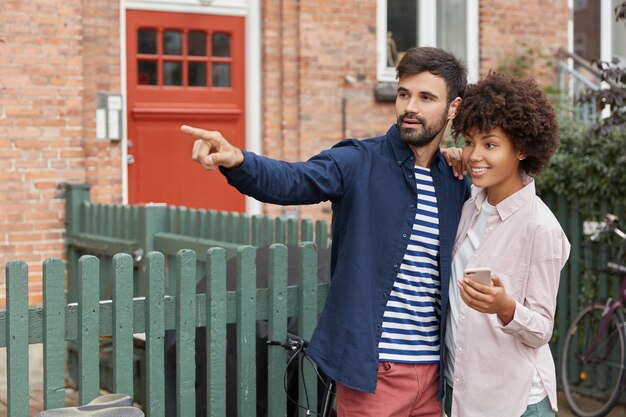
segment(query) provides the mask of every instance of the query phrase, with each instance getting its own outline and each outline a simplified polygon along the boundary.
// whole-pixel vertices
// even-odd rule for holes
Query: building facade
[[[406,48],[415,45],[436,45],[451,50],[468,64],[471,82],[532,47],[550,60],[558,48],[573,49],[570,19],[574,4],[567,0],[530,0],[520,3],[503,0],[314,0],[122,0],[115,2],[104,0],[5,0],[0,3],[0,185],[0,261],[21,259],[29,263],[32,302],[40,301],[42,259],[64,256],[64,182],[91,184],[92,201],[104,203],[165,202],[171,204],[276,215],[329,218],[330,204],[303,207],[275,207],[245,199],[229,189],[219,174],[208,174],[190,162],[191,140],[177,131],[182,123],[220,130],[238,145],[269,156],[292,161],[303,160],[346,137],[363,138],[383,134],[395,120],[393,97],[394,65]],[[531,73],[544,84],[554,83],[554,71],[538,61]],[[0,274],[0,297],[4,297],[4,268]]]

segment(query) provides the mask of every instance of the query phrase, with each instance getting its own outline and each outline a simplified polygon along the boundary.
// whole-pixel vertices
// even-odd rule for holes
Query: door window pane
[[[206,33],[203,32],[191,31],[188,36],[188,55],[193,56],[206,56]]]
[[[138,85],[157,85],[158,78],[157,75],[157,61],[151,61],[139,60],[138,65]]]
[[[212,57],[231,57],[230,42],[230,35],[225,33],[214,33],[212,36]]]
[[[387,0],[387,66],[391,67],[395,67],[405,51],[418,45],[418,0]]]
[[[188,80],[189,86],[207,86],[207,63],[196,63],[190,62],[188,65]]]
[[[137,52],[140,54],[157,54],[157,34],[155,30],[151,29],[138,29],[138,47]]]
[[[212,63],[212,85],[215,87],[231,87],[231,71],[229,63]]]
[[[169,30],[164,32],[163,39],[163,46],[164,54],[169,55],[182,55],[182,32]]]
[[[178,86],[182,85],[182,62],[169,62],[167,61],[163,63],[163,85],[174,85]]]

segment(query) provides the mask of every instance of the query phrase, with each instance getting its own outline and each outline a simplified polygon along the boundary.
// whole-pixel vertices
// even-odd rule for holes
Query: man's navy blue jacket
[[[331,284],[325,306],[308,348],[308,354],[329,377],[344,385],[360,391],[374,392],[377,378],[378,348],[384,309],[408,244],[416,211],[417,194],[414,172],[415,159],[411,150],[400,138],[398,128],[394,124],[384,136],[364,140],[348,139],[304,162],[288,163],[267,158],[244,151],[244,162],[238,169],[222,170],[229,183],[243,193],[263,202],[283,205],[316,203],[329,200],[332,204]],[[452,249],[463,203],[469,196],[469,183],[455,178],[438,149],[430,165],[437,198],[440,230],[441,326],[440,335],[442,348],[448,297]]]

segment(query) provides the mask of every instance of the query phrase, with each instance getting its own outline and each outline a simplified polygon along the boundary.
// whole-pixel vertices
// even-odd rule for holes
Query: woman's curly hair
[[[520,162],[521,169],[528,174],[538,174],[549,162],[559,145],[559,131],[554,109],[546,96],[534,80],[523,80],[491,72],[487,77],[474,84],[468,86],[458,112],[452,123],[452,133],[455,138],[475,130],[485,133],[498,127],[502,128],[511,140],[516,150],[523,150],[528,156]]]

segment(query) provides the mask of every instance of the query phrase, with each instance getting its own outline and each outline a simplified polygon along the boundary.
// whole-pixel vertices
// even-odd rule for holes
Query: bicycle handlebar
[[[308,342],[302,338],[296,335],[291,333],[287,333],[287,339],[283,342],[271,340],[267,340],[267,345],[272,346],[279,346],[287,350],[295,351],[296,350],[302,350],[308,348]]]
[[[620,230],[617,226],[619,222],[619,217],[611,213],[607,213],[603,221],[597,224],[594,231],[590,234],[590,240],[597,241],[602,234],[607,234],[613,232],[626,241],[626,232]]]

